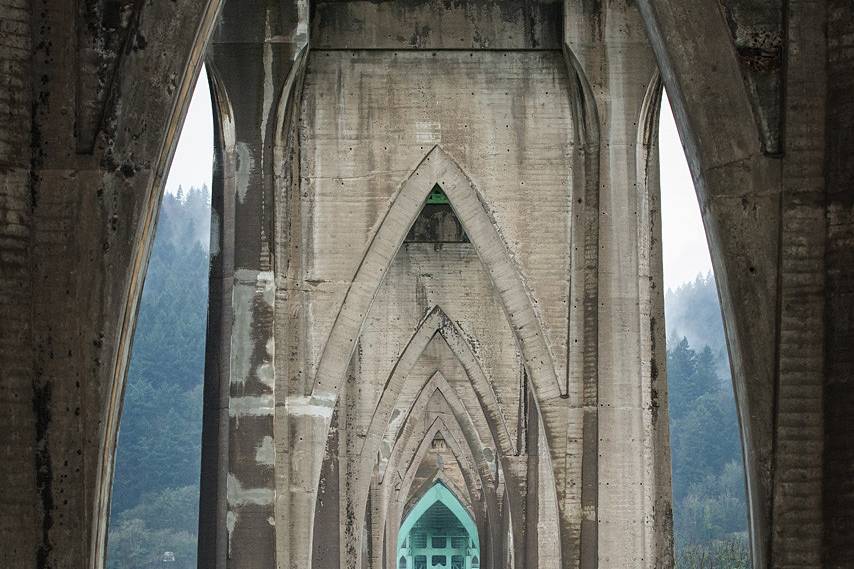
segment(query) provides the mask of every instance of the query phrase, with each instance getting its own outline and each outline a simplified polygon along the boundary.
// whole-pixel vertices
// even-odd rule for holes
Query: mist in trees
[[[747,540],[747,506],[739,428],[719,305],[713,275],[702,276],[666,294],[666,318],[668,333],[667,365],[672,463],[674,525],[678,569],[740,569],[750,567]]]

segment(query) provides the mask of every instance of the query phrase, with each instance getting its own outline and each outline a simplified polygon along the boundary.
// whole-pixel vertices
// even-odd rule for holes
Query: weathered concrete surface
[[[533,0],[529,1],[503,0],[494,1],[464,0],[450,3],[439,0],[404,0],[389,2],[321,0],[313,3],[314,17],[312,23],[312,47],[322,49],[499,49],[503,50],[526,49],[561,49],[561,0]]]
[[[847,349],[831,349],[848,334],[838,315],[851,314],[845,291],[851,270],[841,270],[829,252],[846,247],[846,207],[833,207],[834,194],[845,204],[851,184],[832,185],[833,166],[849,160],[825,142],[844,140],[851,118],[847,105],[833,98],[832,84],[845,84],[847,74],[829,63],[845,61],[847,40],[834,44],[828,23],[851,19],[851,5],[828,7],[822,2],[792,2],[782,5],[784,24],[777,24],[780,7],[757,8],[742,2],[727,2],[724,14],[711,4],[643,1],[639,3],[677,118],[701,204],[721,295],[745,447],[754,566],[759,567],[800,567],[843,566],[850,549],[834,547],[843,535],[850,542],[853,527],[834,512],[847,492],[826,487],[837,475],[851,476],[850,447],[831,437],[841,427],[824,425],[830,410],[850,409],[845,388]],[[785,91],[768,81],[742,75],[746,55],[761,55],[743,42],[768,39],[772,61],[777,59],[776,42],[783,41]],[[774,132],[773,101],[780,101],[780,124]]]
[[[602,567],[668,567],[672,565],[672,515],[670,509],[670,467],[667,422],[666,388],[658,196],[657,161],[656,135],[659,98],[654,57],[646,39],[638,11],[628,3],[616,2],[595,9],[583,3],[566,3],[565,39],[573,66],[586,87],[585,105],[595,113],[598,153],[598,170],[587,173],[596,177],[599,186],[598,325],[597,401],[598,461],[595,479],[595,534],[581,535]]]
[[[0,127],[0,324],[0,419],[4,435],[0,451],[0,471],[3,483],[0,492],[0,505],[4,512],[0,526],[0,563],[11,568],[35,567],[40,533],[35,513],[38,507],[37,476],[33,464],[36,454],[36,433],[42,429],[42,423],[33,411],[33,344],[31,315],[33,298],[30,257],[30,245],[33,235],[33,211],[30,191],[32,135],[31,131],[32,85],[31,60],[32,29],[29,0],[16,0],[0,2],[0,67],[3,71],[0,93],[4,127]]]
[[[13,1],[0,4],[4,115],[1,140],[3,189],[0,211],[3,306],[2,331],[3,415],[11,444],[4,445],[2,508],[5,513],[0,539],[4,567],[100,567],[103,561],[114,451],[127,359],[164,177],[203,54],[205,42],[218,11],[218,1],[190,0],[162,5],[121,2],[88,2],[85,6],[67,2]]]
[[[306,39],[306,7],[297,3],[259,0],[227,2],[212,39],[207,62],[213,79],[218,122],[216,141],[217,165],[214,172],[212,201],[217,230],[212,265],[209,316],[213,334],[208,343],[199,563],[201,567],[272,567],[276,559],[276,472],[277,458],[274,422],[276,401],[275,344],[276,277],[274,271],[275,201],[273,195],[273,150],[280,99],[289,95],[285,86]]]
[[[332,472],[333,460],[323,460],[333,407],[339,413],[334,439],[339,483],[334,491],[337,507],[338,564],[383,563],[379,525],[388,518],[378,481],[402,428],[407,398],[399,411],[383,403],[421,320],[433,305],[459,314],[451,317],[474,346],[500,405],[483,408],[497,449],[504,433],[523,453],[533,440],[519,410],[528,395],[513,389],[512,358],[503,363],[496,346],[508,329],[516,335],[513,309],[506,312],[510,322],[483,326],[476,323],[491,314],[475,302],[458,311],[442,290],[456,263],[462,268],[453,285],[474,286],[463,275],[476,275],[451,246],[430,253],[447,259],[401,263],[411,246],[397,250],[423,194],[409,204],[406,177],[435,144],[460,164],[498,231],[536,306],[536,323],[548,354],[528,380],[542,414],[545,461],[504,459],[507,515],[500,527],[514,527],[528,512],[559,519],[560,550],[550,555],[565,566],[661,566],[671,563],[667,424],[660,275],[655,128],[660,97],[651,43],[673,100],[702,203],[722,293],[746,448],[754,555],[758,564],[816,564],[821,560],[826,234],[824,175],[824,74],[810,72],[826,60],[821,33],[825,13],[810,2],[758,7],[733,0],[722,6],[642,1],[640,15],[627,3],[564,3],[565,82],[562,86],[535,86],[536,71],[557,49],[545,20],[553,4],[318,3],[310,25],[311,49],[290,109],[279,113],[277,209],[282,217],[274,246],[284,278],[277,293],[290,323],[278,369],[288,392],[279,488],[291,499],[278,543],[279,564],[301,566],[309,562],[313,532],[337,521],[327,508],[323,521],[301,526],[296,517],[313,511],[321,471]],[[544,213],[530,210],[529,173],[517,174],[516,165],[564,145],[565,221],[525,224]],[[549,504],[514,490],[514,476],[534,476],[545,463],[554,480],[558,509],[543,514]],[[530,137],[518,130],[538,115],[525,107],[535,101],[547,110],[558,90],[567,107]],[[548,557],[515,542],[498,555],[548,564]],[[547,177],[537,179],[534,203],[548,208]],[[526,73],[501,88],[501,76],[522,64]],[[531,28],[515,28],[516,14],[532,13]],[[449,175],[447,169],[414,170],[436,180]],[[540,178],[556,172],[554,163],[538,163]],[[551,128],[561,124],[563,142],[550,142]],[[563,226],[563,238],[534,232]],[[537,258],[555,272],[538,275]],[[842,226],[834,216],[828,232]],[[503,147],[511,155],[496,163]]]
[[[662,309],[647,290],[658,277],[653,229],[647,229],[632,206],[613,228],[635,227],[628,243],[640,238],[651,250],[626,249],[634,260],[619,285],[647,296],[626,297],[625,318],[637,323],[614,335],[614,347],[647,329],[643,352],[628,352],[622,382],[638,384],[636,391],[615,391],[608,403],[625,411],[626,419],[601,418],[608,426],[608,453],[597,453],[595,378],[596,315],[589,310],[598,282],[588,248],[598,234],[597,196],[589,197],[588,181],[572,170],[576,160],[583,162],[589,139],[574,134],[578,100],[561,50],[314,50],[308,55],[300,96],[291,98],[300,118],[282,140],[289,150],[277,153],[298,166],[285,166],[275,197],[288,205],[278,224],[290,228],[276,239],[277,282],[290,324],[276,340],[288,396],[284,406],[290,418],[276,436],[284,436],[284,469],[276,488],[291,501],[285,510],[277,509],[277,533],[288,535],[277,547],[279,565],[304,567],[318,547],[312,533],[324,529],[312,515],[316,510],[337,527],[339,564],[383,563],[382,552],[393,551],[394,522],[402,509],[389,503],[386,477],[408,426],[414,394],[403,395],[427,381],[436,368],[418,359],[438,348],[419,334],[436,306],[453,321],[464,349],[442,348],[459,369],[443,371],[454,391],[447,398],[480,409],[487,421],[467,427],[479,438],[465,438],[477,457],[487,445],[506,486],[481,473],[479,485],[495,493],[489,542],[500,543],[500,527],[512,527],[513,539],[490,551],[495,563],[503,557],[520,566],[534,559],[541,567],[582,565],[584,517],[596,523],[598,511],[620,534],[623,520],[638,523],[637,540],[598,540],[595,532],[586,536],[589,552],[614,566],[643,559],[651,566],[669,563],[669,481],[664,413],[654,414],[656,383],[649,354],[664,347],[651,315]],[[616,75],[629,68],[637,79],[616,112],[601,123],[609,133],[604,148],[627,148],[631,160],[615,160],[614,194],[652,210],[647,197],[626,191],[648,167],[635,164],[654,155],[654,147],[640,152],[638,118],[643,108],[656,109],[652,59],[637,20],[631,37],[617,20],[607,39]],[[400,246],[434,183],[443,186],[471,244]],[[542,430],[528,424],[528,389],[542,415]],[[338,503],[338,516],[316,501],[318,483]],[[346,7],[326,6],[311,29],[323,38],[330,11]],[[582,489],[599,483],[608,502],[601,504],[588,494],[585,512]],[[620,449],[639,449],[632,469],[620,468]],[[538,529],[561,538],[556,549],[539,547]],[[594,482],[606,460],[613,460],[613,482]],[[410,473],[422,459],[417,451],[395,469]],[[325,436],[334,406],[339,414],[333,440]],[[394,17],[415,21],[429,15],[407,9]],[[545,491],[531,492],[528,474],[538,476]],[[340,481],[337,488],[319,474],[336,470]],[[493,396],[478,387],[477,374],[484,374]],[[527,455],[529,426],[538,442]],[[434,41],[452,37],[440,26]],[[370,33],[359,47],[386,47],[372,44]],[[638,15],[624,5],[614,13]],[[498,508],[506,491],[508,509]],[[639,478],[621,485],[623,475]]]
[[[745,445],[755,567],[850,567],[854,561],[852,330],[854,105],[851,101],[854,6],[843,0],[687,2],[679,0],[527,2],[292,2],[235,0],[224,10],[210,58],[217,111],[217,158],[200,557],[202,567],[379,567],[391,560],[396,525],[425,486],[440,475],[432,437],[439,432],[450,450],[441,476],[461,494],[478,522],[492,567],[668,567],[670,528],[655,140],[658,95],[656,63],[676,112],[703,211],[721,294]],[[115,437],[132,331],[164,174],[220,2],[197,0],[175,2],[0,0],[0,343],[2,447],[0,558],[7,567],[98,568],[102,560]],[[443,183],[470,243],[401,245],[433,182]],[[324,550],[315,535],[335,542]]]
[[[849,2],[833,1],[827,4],[827,93],[826,134],[827,138],[826,257],[824,261],[826,277],[826,290],[824,296],[826,346],[825,351],[826,374],[824,380],[825,397],[823,494],[824,513],[823,562],[827,568],[838,569],[854,565],[854,488],[851,483],[854,478],[854,374],[854,182],[854,100],[851,95],[854,84],[854,8]]]

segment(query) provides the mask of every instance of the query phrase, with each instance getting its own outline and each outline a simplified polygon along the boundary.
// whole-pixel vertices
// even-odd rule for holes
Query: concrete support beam
[[[781,92],[783,133],[770,132],[766,114],[755,120],[754,113],[762,111],[739,65],[744,55],[738,26],[727,27],[726,15],[755,15],[746,3],[728,2],[726,14],[713,4],[648,0],[639,3],[670,96],[700,202],[721,297],[743,437],[749,502],[754,567],[818,567],[822,565],[822,471],[824,410],[822,380],[825,374],[825,311],[825,151],[825,10],[821,2],[784,2],[787,45],[785,57],[785,97]],[[780,154],[774,158],[767,152],[769,138],[779,140]]]
[[[296,4],[259,0],[251,2],[227,2],[213,37],[208,60],[214,82],[218,130],[213,202],[216,233],[211,290],[221,295],[210,304],[209,318],[216,336],[208,342],[203,469],[205,476],[201,507],[207,518],[202,520],[200,558],[211,567],[270,567],[276,563],[276,467],[278,459],[275,442],[276,389],[275,336],[277,285],[274,271],[275,257],[274,141],[277,133],[280,99],[287,94],[284,88],[306,39],[304,13]]]
[[[107,48],[93,59],[79,42],[92,30],[110,35],[99,11],[78,11],[75,3],[37,2],[0,2],[0,55],[4,63],[3,99],[12,122],[4,124],[0,155],[2,162],[2,262],[4,309],[0,366],[4,371],[4,418],[8,418],[17,457],[3,463],[11,483],[3,486],[2,509],[21,514],[0,532],[6,566],[98,568],[103,565],[115,446],[128,358],[163,182],[220,2],[207,0],[191,0],[167,5],[139,4],[120,33],[129,37],[118,57]],[[20,327],[11,334],[10,322]],[[9,297],[12,282],[18,290]]]
[[[597,421],[598,433],[595,500],[596,533],[583,541],[583,568],[595,562],[600,567],[669,567],[673,564],[670,531],[670,471],[665,377],[652,372],[653,368],[664,370],[663,303],[659,291],[661,287],[660,239],[655,239],[658,191],[657,178],[646,173],[657,166],[657,138],[648,134],[657,117],[656,65],[636,8],[628,3],[565,3],[565,39],[571,64],[578,72],[589,128],[599,146],[595,174],[599,190]],[[664,413],[657,413],[657,405],[663,404]]]
[[[156,11],[150,6],[143,8],[134,33],[152,44],[126,53],[118,65],[114,91],[106,101],[98,143],[93,155],[74,155],[72,116],[61,93],[74,92],[75,66],[59,64],[56,59],[74,52],[65,48],[74,32],[75,18],[53,3],[49,10],[34,10],[48,21],[40,22],[35,72],[44,77],[34,120],[41,139],[55,141],[42,147],[36,168],[40,173],[32,191],[41,197],[34,205],[33,265],[41,268],[34,278],[44,289],[33,308],[34,344],[37,348],[35,387],[45,424],[37,443],[43,450],[35,463],[42,476],[41,549],[44,563],[101,568],[103,561],[115,445],[124,383],[136,312],[165,176],[200,64],[206,40],[218,12],[218,3],[199,1]],[[142,83],[135,78],[157,68],[156,76]],[[56,239],[60,235],[75,235],[75,240]],[[83,231],[71,230],[78,222]]]

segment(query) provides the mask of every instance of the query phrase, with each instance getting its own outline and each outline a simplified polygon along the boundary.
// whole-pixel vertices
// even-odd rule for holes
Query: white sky
[[[199,187],[205,183],[210,189],[213,164],[213,119],[208,80],[205,68],[203,67],[193,95],[178,143],[166,184],[166,191],[176,193],[179,186],[183,186],[185,192],[192,186]]]
[[[665,93],[662,103],[659,138],[660,154],[662,229],[664,276],[665,288],[674,288],[683,283],[694,279],[699,272],[705,274],[712,270],[708,247],[693,183],[669,103]]]
[[[660,147],[664,280],[666,288],[673,288],[711,270],[711,263],[693,184],[666,94],[663,98],[660,127]],[[189,187],[207,184],[210,188],[213,163],[213,133],[212,114],[207,75],[203,68],[197,84],[167,181],[166,190],[175,194],[180,184],[186,191]]]

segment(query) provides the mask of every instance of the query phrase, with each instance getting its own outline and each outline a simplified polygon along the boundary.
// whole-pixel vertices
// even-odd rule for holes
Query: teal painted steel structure
[[[404,520],[398,532],[397,569],[480,569],[480,544],[476,524],[469,513],[457,497],[442,482],[436,482],[419,500]]]

